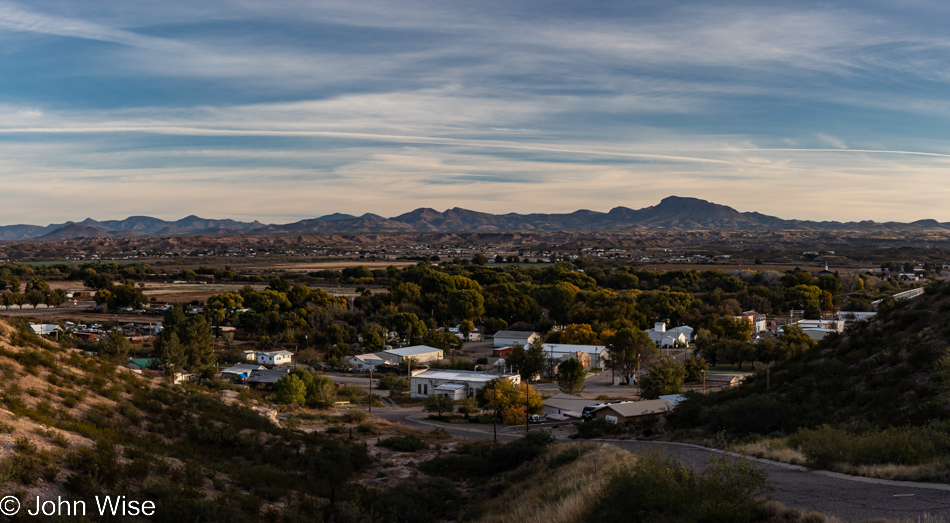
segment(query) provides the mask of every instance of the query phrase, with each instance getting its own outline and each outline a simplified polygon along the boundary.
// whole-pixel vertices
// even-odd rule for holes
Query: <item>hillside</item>
[[[683,437],[718,434],[748,450],[777,458],[798,459],[817,467],[891,478],[950,482],[950,293],[950,283],[929,286],[927,294],[913,300],[882,305],[878,318],[849,327],[842,335],[827,337],[817,348],[798,359],[771,368],[769,384],[763,370],[736,389],[704,397],[694,396],[677,408],[667,421]],[[754,444],[766,437],[766,444]]]
[[[471,233],[594,231],[842,231],[871,233],[902,232],[950,232],[950,223],[941,223],[935,220],[920,220],[909,223],[863,221],[853,222],[789,220],[754,212],[740,212],[730,207],[691,197],[669,196],[654,206],[636,209],[619,206],[607,212],[580,210],[569,213],[495,214],[469,210],[457,207],[440,212],[431,208],[421,208],[390,218],[368,213],[361,216],[337,213],[286,224],[263,224],[257,221],[243,222],[227,219],[204,219],[193,215],[176,221],[168,221],[145,216],[136,216],[121,220],[96,221],[90,218],[77,223],[69,222],[45,226],[25,225],[0,226],[0,240],[14,241],[31,240],[58,240],[78,238],[147,236],[160,237],[202,235],[226,236],[249,235],[415,233]]]
[[[343,425],[336,435],[322,429],[317,432],[292,431],[277,424],[272,411],[245,395],[202,387],[169,386],[160,380],[147,379],[77,350],[63,349],[0,321],[0,400],[0,485],[6,493],[17,493],[20,499],[53,499],[88,500],[90,512],[95,496],[124,494],[129,498],[155,502],[155,516],[149,521],[257,521],[265,511],[297,521],[323,521],[329,499],[357,494],[356,482],[373,461],[362,441],[347,441]],[[325,418],[332,421],[335,413],[330,411]]]

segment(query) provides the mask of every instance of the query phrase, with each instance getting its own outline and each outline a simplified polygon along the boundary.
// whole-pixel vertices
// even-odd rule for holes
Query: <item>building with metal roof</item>
[[[515,385],[520,385],[520,376],[516,374],[495,374],[471,371],[441,370],[428,370],[411,377],[410,382],[411,398],[425,398],[433,394],[447,394],[454,399],[463,399],[467,397],[473,397],[477,391],[490,381],[500,378],[507,379]],[[453,398],[458,394],[459,389],[464,391],[460,398]],[[444,385],[451,385],[453,387],[437,390]]]
[[[415,364],[420,364],[443,359],[443,350],[424,345],[413,346],[393,349],[389,349],[377,354],[380,355],[384,354],[389,356],[390,360],[398,364],[405,358],[411,358]]]

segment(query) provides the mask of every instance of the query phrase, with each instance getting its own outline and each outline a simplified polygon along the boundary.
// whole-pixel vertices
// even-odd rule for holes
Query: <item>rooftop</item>
[[[416,345],[418,346],[413,346],[395,349],[390,349],[382,352],[396,355],[402,357],[412,356],[422,354],[426,354],[434,352],[442,353],[441,349],[423,345]]]
[[[533,335],[538,334],[537,332],[529,331],[500,330],[494,333],[493,337],[527,338]]]
[[[602,345],[584,345],[562,344],[543,344],[543,347],[546,352],[558,352],[562,353],[571,352],[579,352],[595,354],[601,353],[606,347]]]
[[[421,378],[447,380],[466,382],[478,382],[485,383],[497,378],[508,378],[516,375],[508,375],[494,374],[472,371],[440,370],[428,370],[419,374],[413,376],[413,378]]]

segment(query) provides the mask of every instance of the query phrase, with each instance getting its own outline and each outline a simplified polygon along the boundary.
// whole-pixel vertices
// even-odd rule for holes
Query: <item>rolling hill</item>
[[[427,208],[421,208],[390,218],[368,213],[361,216],[337,213],[286,224],[263,224],[258,221],[244,222],[227,219],[205,219],[193,215],[174,222],[145,216],[136,216],[121,220],[69,222],[45,226],[27,225],[0,226],[0,240],[16,241],[29,240],[59,240],[75,238],[153,236],[162,237],[200,235],[230,236],[245,235],[417,233],[596,231],[651,231],[662,230],[685,231],[760,231],[781,230],[788,231],[921,232],[925,231],[950,232],[950,222],[942,223],[935,220],[920,220],[910,223],[865,221],[853,222],[789,220],[754,212],[740,212],[730,207],[695,198],[670,196],[654,206],[638,209],[616,207],[607,212],[580,210],[569,213],[493,214],[469,210],[457,207],[443,211]]]

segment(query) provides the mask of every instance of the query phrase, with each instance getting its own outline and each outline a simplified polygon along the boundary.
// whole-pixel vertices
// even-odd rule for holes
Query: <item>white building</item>
[[[406,358],[411,358],[413,363],[417,365],[440,360],[443,359],[443,350],[432,347],[421,345],[407,347],[387,350],[376,354],[381,357],[385,357],[397,364]]]
[[[249,361],[254,361],[261,365],[282,365],[291,363],[293,358],[293,353],[285,350],[280,350],[278,351],[244,351],[245,358]]]
[[[30,328],[35,334],[43,336],[46,335],[50,335],[62,331],[62,329],[59,325],[55,324],[30,324]]]
[[[673,330],[667,331],[665,322],[656,322],[655,327],[644,331],[658,347],[683,347],[687,346],[689,342],[689,338],[684,332],[682,327]]]
[[[812,320],[804,319],[796,322],[795,324],[801,327],[803,330],[808,329],[830,329],[840,333],[844,331],[845,325],[845,320]]]
[[[609,357],[604,345],[585,345],[563,344],[543,344],[544,354],[547,359],[561,360],[562,359],[577,358],[583,362],[587,358],[579,358],[576,353],[590,354],[590,364],[589,368],[596,369],[603,369]]]
[[[493,347],[508,347],[517,344],[527,346],[536,340],[541,338],[540,334],[536,332],[520,331],[514,331],[502,330],[495,333],[493,337]]]
[[[379,365],[395,365],[391,357],[389,358],[379,355],[383,353],[370,353],[353,356],[347,356],[345,359],[351,363],[357,372],[363,372],[376,371]]]
[[[752,335],[765,331],[767,326],[767,319],[766,315],[757,312],[753,310],[742,312],[740,316],[735,316],[734,319],[748,321],[753,327]]]
[[[520,376],[516,374],[493,374],[470,371],[438,370],[429,370],[410,377],[410,389],[412,398],[425,398],[434,394],[440,394],[447,395],[454,400],[460,400],[469,397],[474,397],[477,391],[490,381],[499,378],[509,379],[514,385],[520,385]]]

